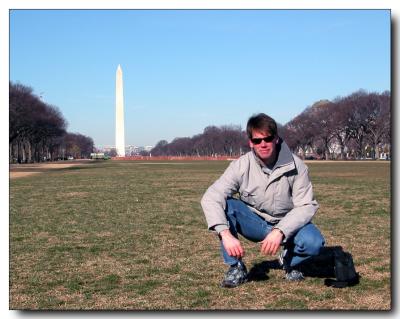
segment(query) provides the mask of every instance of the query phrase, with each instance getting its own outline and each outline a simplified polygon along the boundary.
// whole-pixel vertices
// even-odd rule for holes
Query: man
[[[324,239],[319,230],[311,221],[318,208],[318,204],[314,198],[312,186],[308,176],[308,169],[301,159],[291,153],[286,143],[278,136],[276,122],[265,114],[261,113],[251,117],[248,121],[246,130],[249,140],[251,151],[232,162],[219,179],[210,186],[202,198],[201,203],[209,229],[218,233],[221,244],[222,255],[225,263],[230,266],[224,277],[221,287],[235,287],[247,281],[247,272],[246,267],[242,259],[245,253],[238,236],[240,234],[250,240],[261,244],[260,251],[266,255],[276,255],[282,244],[283,248],[279,256],[279,261],[286,273],[285,277],[289,280],[303,280],[304,276],[299,269],[299,265],[311,256],[318,255],[324,243]]]

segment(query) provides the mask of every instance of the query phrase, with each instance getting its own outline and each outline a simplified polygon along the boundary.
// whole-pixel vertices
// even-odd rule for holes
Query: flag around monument
[[[124,127],[124,112],[123,91],[123,87],[122,70],[120,65],[118,65],[116,73],[116,136],[115,134],[116,142],[115,146],[118,157],[125,157],[125,150]]]

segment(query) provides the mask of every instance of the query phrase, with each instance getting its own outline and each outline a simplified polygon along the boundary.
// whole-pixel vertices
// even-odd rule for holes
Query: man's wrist
[[[285,235],[282,230],[276,227],[274,227],[273,230],[276,230],[280,232],[282,236],[282,238],[285,238]]]
[[[224,230],[229,229],[229,225],[225,224],[218,224],[214,226],[213,229],[217,234],[218,234]]]
[[[230,233],[229,229],[225,229],[223,230],[218,234],[221,239],[225,237],[230,235]]]

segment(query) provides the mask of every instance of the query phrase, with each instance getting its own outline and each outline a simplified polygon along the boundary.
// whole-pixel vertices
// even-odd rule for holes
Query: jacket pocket
[[[285,215],[291,210],[294,208],[292,201],[289,199],[284,199],[275,198],[275,213],[274,215],[281,217]]]
[[[250,193],[246,191],[244,191],[240,193],[240,199],[244,202],[252,206],[255,206],[256,204],[255,195],[254,193]]]
[[[291,192],[291,186],[289,181],[287,177],[286,176],[282,176],[282,178],[277,181],[275,187],[274,202],[275,214],[278,216],[283,216],[288,212],[294,208]]]

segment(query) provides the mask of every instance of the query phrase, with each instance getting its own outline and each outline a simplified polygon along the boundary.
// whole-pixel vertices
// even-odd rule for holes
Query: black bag
[[[334,269],[335,279],[325,279],[325,285],[336,288],[342,288],[355,285],[359,283],[359,275],[356,271],[354,265],[352,256],[350,253],[343,251],[342,247],[338,245],[333,251],[333,255]]]

